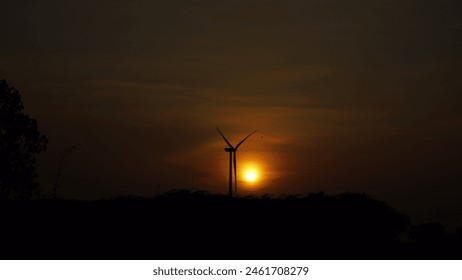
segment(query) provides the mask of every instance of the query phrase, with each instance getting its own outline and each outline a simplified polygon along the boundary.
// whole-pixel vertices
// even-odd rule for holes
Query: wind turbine
[[[237,194],[237,173],[236,152],[240,145],[252,135],[257,131],[253,132],[246,137],[237,144],[234,148],[220,130],[219,130],[217,126],[216,128],[225,141],[229,147],[225,148],[224,150],[229,153],[229,196],[232,197],[232,178],[233,162],[234,164],[235,193]]]

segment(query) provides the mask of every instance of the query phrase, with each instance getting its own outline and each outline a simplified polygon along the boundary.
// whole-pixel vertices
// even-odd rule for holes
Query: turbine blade
[[[252,135],[256,132],[258,131],[255,131],[253,132],[246,137],[240,142],[238,144],[235,149],[237,150],[240,145]]]
[[[234,169],[235,185],[235,194],[237,194],[237,166],[236,155],[236,151],[234,151]]]
[[[230,148],[234,149],[234,148],[230,143],[219,129],[217,126],[216,128],[226,142]]]

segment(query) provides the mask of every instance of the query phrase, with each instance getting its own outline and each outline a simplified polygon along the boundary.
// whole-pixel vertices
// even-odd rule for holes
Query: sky
[[[133,194],[150,196],[176,188],[189,188],[220,193],[227,193],[228,155],[224,150],[226,144],[216,130],[217,125],[233,144],[257,130],[240,148],[237,154],[240,179],[248,166],[258,169],[259,181],[253,184],[241,182],[241,194],[328,192],[365,192],[411,214],[419,213],[428,217],[437,213],[462,213],[462,70],[462,2],[455,0],[176,0],[147,1],[95,0],[71,1],[49,0],[1,0],[0,19],[2,41],[0,45],[0,77],[20,91],[27,113],[38,120],[39,128],[49,139],[48,151],[38,158],[39,181],[45,193],[51,191],[61,157],[67,147],[78,143],[82,146],[66,158],[58,192],[61,197],[87,199]]]

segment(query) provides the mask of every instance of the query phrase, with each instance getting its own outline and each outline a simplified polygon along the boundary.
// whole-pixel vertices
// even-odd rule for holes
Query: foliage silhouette
[[[346,193],[335,195],[316,193],[303,196],[286,196],[269,198],[268,196],[231,198],[201,191],[176,190],[151,198],[129,196],[93,201],[47,199],[23,201],[13,200],[0,204],[0,212],[15,213],[4,218],[2,225],[8,230],[0,231],[0,239],[9,240],[0,251],[0,258],[31,259],[256,259],[452,259],[462,257],[461,234],[447,235],[437,225],[411,226],[407,217],[389,206],[364,194]],[[35,239],[28,238],[31,232],[35,233]]]
[[[46,150],[48,139],[38,131],[37,125],[37,121],[23,112],[24,107],[19,92],[14,88],[9,86],[5,80],[0,80],[0,200],[11,199],[27,199],[34,195],[38,190],[39,185],[36,181],[37,174],[35,169],[36,159],[36,155]]]

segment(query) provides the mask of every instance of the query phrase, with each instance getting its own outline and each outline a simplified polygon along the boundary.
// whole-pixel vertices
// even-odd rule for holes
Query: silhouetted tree
[[[19,92],[14,88],[9,86],[5,80],[0,80],[0,200],[7,199],[24,199],[29,198],[38,191],[39,184],[35,181],[37,176],[35,167],[36,161],[36,155],[46,150],[47,138],[38,131],[37,125],[37,121],[23,112],[24,107]]]

